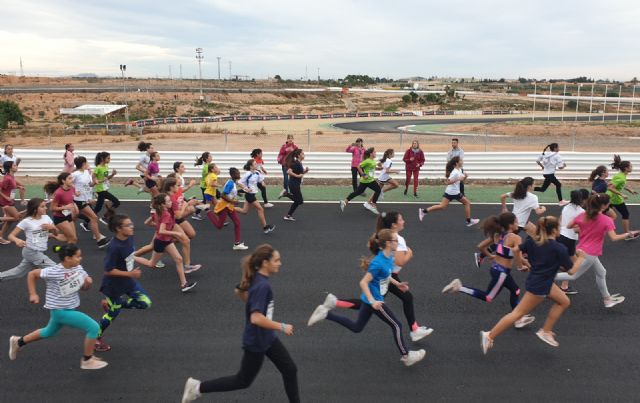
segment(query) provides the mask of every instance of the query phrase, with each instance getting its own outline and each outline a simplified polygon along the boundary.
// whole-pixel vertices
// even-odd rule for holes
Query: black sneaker
[[[194,288],[197,284],[197,282],[193,282],[191,283],[187,282],[186,284],[182,285],[181,290],[182,293],[185,293],[189,291]]]
[[[266,225],[263,229],[264,234],[267,234],[274,231],[275,227],[275,225]]]
[[[574,288],[570,286],[569,286],[565,289],[561,288],[562,291],[567,295],[574,295],[578,294],[578,291]]]
[[[110,243],[111,239],[112,238],[109,238],[105,237],[96,242],[99,249],[102,249],[106,247]]]

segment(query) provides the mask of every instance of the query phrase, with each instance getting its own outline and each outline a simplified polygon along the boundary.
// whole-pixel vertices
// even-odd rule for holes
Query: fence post
[[[48,135],[49,145],[53,144],[52,143],[51,136],[51,127],[49,127],[48,130]]]
[[[224,131],[224,149],[226,153],[228,150],[228,131],[226,128]]]
[[[307,147],[308,151],[311,151],[311,130],[309,129],[307,129]]]
[[[487,152],[488,135],[488,134],[485,130],[485,139],[484,143],[485,147],[484,151]]]
[[[405,131],[406,130],[402,130],[400,133],[400,142],[399,149],[402,150],[403,148],[403,139]]]
[[[575,149],[576,135],[577,130],[578,129],[574,128],[572,138],[572,150],[574,153]]]

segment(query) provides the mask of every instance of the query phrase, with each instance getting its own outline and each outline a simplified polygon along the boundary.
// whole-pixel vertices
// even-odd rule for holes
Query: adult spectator
[[[64,163],[63,172],[71,173],[73,172],[75,168],[74,159],[75,159],[74,148],[73,144],[69,143],[65,145],[65,152],[63,158],[64,159]]]
[[[405,164],[406,177],[404,195],[406,195],[408,190],[409,184],[413,175],[413,191],[414,197],[417,197],[417,191],[419,179],[419,172],[425,161],[425,157],[423,152],[420,147],[418,140],[413,140],[411,147],[407,149],[404,155],[403,160]]]
[[[11,161],[17,166],[21,163],[21,159],[16,156],[13,152],[13,145],[9,144],[7,144],[4,148],[4,153],[5,154],[0,157],[0,168],[7,161]]]
[[[285,143],[281,147],[279,153],[277,157],[277,162],[281,165],[283,176],[283,189],[280,194],[281,197],[289,192],[288,181],[288,173],[287,175],[288,168],[285,160],[287,155],[294,150],[298,149],[298,146],[294,144],[294,136],[291,134],[289,134]]]
[[[352,153],[351,170],[352,182],[352,186],[354,193],[358,186],[358,176],[359,178],[358,168],[363,159],[363,155],[365,150],[363,146],[363,138],[357,138],[356,141],[346,148],[345,152]]]
[[[459,142],[458,138],[453,138],[451,143],[452,149],[448,152],[447,157],[447,162],[449,162],[452,158],[457,157],[459,157],[462,161],[464,158],[464,151],[463,149],[459,147]],[[464,183],[460,181],[460,192],[463,196],[464,194]],[[464,173],[464,169],[462,169],[463,174]]]

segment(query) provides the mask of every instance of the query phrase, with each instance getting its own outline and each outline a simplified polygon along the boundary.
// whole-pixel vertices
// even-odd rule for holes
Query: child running
[[[364,191],[368,188],[374,191],[374,194],[370,200],[363,205],[366,209],[377,215],[378,212],[376,204],[381,191],[381,189],[378,183],[375,179],[375,172],[376,164],[375,160],[376,154],[375,149],[372,147],[365,150],[363,156],[363,160],[358,167],[358,171],[361,177],[360,182],[356,190],[349,194],[346,199],[339,202],[341,211],[343,212],[347,204],[354,198],[364,193]]]
[[[22,248],[22,260],[18,266],[6,271],[0,272],[0,281],[4,281],[23,277],[31,270],[38,267],[43,268],[57,264],[45,254],[48,247],[48,239],[51,232],[57,232],[52,220],[47,214],[47,207],[45,201],[40,198],[34,198],[29,200],[26,210],[26,218],[19,222],[16,227],[9,236],[9,240],[13,242],[20,248]],[[18,236],[23,230],[25,233],[25,240],[18,238]]]
[[[141,183],[139,185],[138,194],[149,191],[145,186],[144,182],[145,178],[145,174],[148,168],[150,161],[150,154],[155,151],[154,146],[153,148],[152,143],[148,142],[140,141],[137,147],[138,151],[141,153],[139,157],[139,161],[135,168],[139,173],[141,179]],[[132,185],[135,183],[134,179],[130,179],[126,182],[125,187]]]
[[[369,249],[375,256],[368,259],[362,258],[361,266],[366,272],[359,284],[362,291],[358,320],[354,322],[348,318],[334,314],[330,309],[320,310],[322,314],[318,314],[318,307],[313,313],[309,320],[308,325],[310,326],[325,318],[341,325],[355,333],[361,332],[364,328],[373,314],[377,316],[391,328],[395,343],[401,354],[401,360],[405,366],[410,366],[422,360],[426,354],[425,350],[409,351],[406,347],[402,334],[402,327],[401,323],[384,301],[384,297],[391,283],[401,291],[406,292],[410,289],[407,283],[397,281],[392,276],[394,265],[394,256],[398,243],[398,236],[392,229],[383,229],[369,239]]]
[[[569,223],[573,222],[575,218],[585,211],[583,207],[590,195],[589,191],[585,189],[580,189],[571,191],[570,196],[570,203],[563,207],[560,218],[560,235],[557,239],[557,241],[565,246],[572,261],[576,261],[576,243],[579,238],[579,234],[575,232],[573,228],[568,227]],[[574,295],[578,293],[576,289],[570,286],[568,281],[562,281],[560,287],[565,294],[570,295]]]
[[[518,249],[522,242],[521,236],[517,235],[518,229],[518,221],[515,214],[509,212],[505,212],[497,216],[492,216],[486,219],[483,224],[483,231],[488,237],[477,247],[493,260],[490,271],[491,280],[485,291],[464,286],[459,279],[455,279],[442,289],[442,293],[454,293],[459,292],[476,298],[486,302],[492,302],[503,289],[507,288],[510,293],[510,303],[512,310],[518,305],[521,290],[511,275],[512,266],[515,262],[517,269],[523,266],[522,254]],[[522,328],[533,322],[535,317],[528,315],[524,315],[513,324],[517,328]],[[492,244],[496,244],[495,254],[491,255],[487,247]]]
[[[351,164],[351,168],[352,188],[354,193],[358,187],[358,182],[359,172],[358,168],[363,159],[364,152],[365,150],[363,146],[363,138],[357,138],[356,141],[346,148],[345,152],[352,154]]]
[[[26,203],[25,196],[25,188],[21,183],[15,180],[15,174],[18,170],[18,165],[13,161],[8,160],[2,164],[2,173],[4,177],[0,184],[0,202],[4,215],[2,218],[3,223],[0,229],[0,245],[7,245],[11,243],[6,237],[12,223],[19,220],[22,215],[15,207],[15,201],[16,191],[18,191],[23,202],[21,203]]]
[[[105,297],[102,301],[102,305],[105,312],[99,322],[100,330],[95,346],[95,351],[102,352],[111,350],[111,346],[103,340],[104,333],[117,317],[122,309],[148,309],[151,305],[151,300],[145,291],[136,280],[141,277],[141,270],[135,266],[137,262],[150,267],[150,262],[146,259],[134,255],[135,248],[134,243],[134,224],[127,215],[116,214],[110,218],[108,225],[114,236],[109,246],[104,262],[104,275],[100,289]]]
[[[602,297],[605,308],[610,308],[625,301],[625,297],[618,294],[611,295],[608,290],[606,279],[607,272],[599,259],[602,254],[605,235],[612,241],[617,241],[636,238],[640,235],[639,231],[626,232],[622,234],[616,234],[614,221],[603,213],[610,203],[609,195],[604,194],[594,194],[587,199],[586,211],[578,216],[566,226],[570,228],[579,229],[579,238],[576,249],[583,252],[584,258],[581,264],[577,266],[577,271],[570,273],[559,273],[555,279],[559,281],[575,281],[591,268],[595,271],[597,287]]]
[[[609,186],[606,180],[608,178],[609,172],[606,166],[601,165],[596,167],[591,173],[588,180],[592,183],[591,189],[591,193],[605,193],[609,190]],[[604,213],[615,221],[617,217],[616,212],[610,206]],[[586,202],[586,197],[584,201]]]
[[[202,382],[192,378],[187,378],[182,398],[182,403],[188,403],[198,398],[205,393],[222,392],[248,388],[253,383],[261,368],[265,356],[271,360],[282,375],[287,396],[289,402],[295,403],[300,401],[297,374],[297,367],[286,348],[277,336],[276,332],[280,331],[288,336],[294,335],[293,325],[274,321],[274,298],[272,289],[268,278],[280,271],[281,259],[279,252],[270,245],[264,244],[257,247],[251,255],[244,258],[242,262],[242,280],[236,288],[236,292],[242,300],[246,302],[245,313],[245,327],[242,340],[242,345],[244,351],[240,369],[235,375]]]
[[[239,181],[245,192],[245,202],[242,211],[248,211],[249,207],[253,207],[256,211],[262,227],[264,234],[268,234],[275,230],[275,225],[267,224],[264,213],[264,209],[257,200],[256,196],[258,188],[257,184],[262,181],[262,174],[257,170],[257,166],[254,160],[250,158],[244,166],[245,173]]]
[[[197,157],[194,166],[202,166],[201,173],[201,178],[199,186],[201,190],[202,196],[202,203],[207,204],[205,193],[207,187],[206,182],[207,177],[209,173],[209,165],[213,159],[211,153],[207,152],[203,152],[200,157]],[[191,218],[195,220],[202,220],[201,213],[199,209]]]
[[[94,189],[97,195],[97,201],[93,208],[96,215],[100,213],[106,199],[112,204],[107,206],[111,209],[116,209],[120,206],[120,202],[118,198],[109,192],[111,185],[110,181],[117,174],[117,170],[113,169],[109,174],[109,164],[111,160],[110,153],[104,151],[96,154],[95,161],[95,167],[93,171],[93,175]],[[102,216],[101,221],[106,224],[106,220]]]
[[[245,214],[247,211],[236,209],[238,203],[237,196],[238,193],[236,183],[240,178],[240,171],[233,167],[229,169],[230,178],[225,184],[220,198],[213,211],[208,211],[207,216],[213,225],[218,229],[222,229],[225,223],[228,214],[234,224],[234,241],[233,250],[245,250],[249,248],[241,240],[241,232],[240,221],[237,214],[239,212]]]
[[[513,201],[513,213],[516,217],[519,226],[518,231],[524,230],[529,234],[534,234],[536,226],[528,220],[532,211],[540,216],[546,212],[546,207],[539,205],[538,197],[530,191],[533,189],[534,180],[532,177],[526,177],[517,182],[513,191],[501,195],[501,204],[503,213],[508,211],[506,204],[506,199],[510,197]]]
[[[537,338],[554,347],[559,347],[553,328],[558,319],[570,305],[570,300],[554,282],[554,278],[560,267],[569,268],[570,273],[575,272],[582,261],[581,252],[578,252],[578,259],[574,264],[571,260],[565,247],[555,240],[559,234],[559,222],[555,217],[547,216],[539,219],[535,237],[528,237],[520,247],[520,251],[527,254],[531,266],[530,273],[526,280],[525,286],[526,290],[525,294],[513,311],[502,317],[490,332],[480,331],[481,347],[485,355],[492,346],[496,338],[520,319],[531,312],[547,298],[551,299],[554,303],[542,328],[536,332]]]
[[[556,143],[551,143],[545,147],[541,155],[537,158],[536,163],[540,166],[543,171],[544,182],[542,186],[534,188],[535,191],[544,193],[551,183],[555,184],[556,192],[559,201],[558,205],[563,206],[569,202],[563,199],[562,194],[561,184],[555,175],[556,170],[564,169],[566,165],[559,154],[559,145]],[[547,154],[546,150],[550,150],[551,152]]]
[[[158,152],[154,151],[149,154],[150,161],[145,172],[144,179],[145,177],[145,186],[149,191],[152,197],[152,198],[156,196],[160,193],[158,186],[158,181],[161,179],[159,174],[160,170],[159,166],[160,156]]]
[[[74,202],[74,198],[76,191],[73,185],[73,178],[70,173],[64,172],[57,177],[55,182],[47,182],[44,186],[44,192],[48,195],[53,195],[51,202],[52,219],[55,226],[62,234],[66,243],[71,244],[77,243],[77,235],[75,226],[73,224],[73,218],[78,215],[78,207]]]
[[[468,175],[462,172],[463,161],[458,156],[454,157],[447,163],[446,168],[447,186],[441,202],[428,208],[419,208],[418,215],[420,221],[423,221],[424,217],[426,214],[434,211],[445,210],[451,201],[456,200],[463,204],[464,208],[467,228],[480,222],[478,218],[471,218],[471,202],[461,191],[461,187],[460,186],[466,179]]]
[[[89,172],[87,158],[80,156],[74,159],[76,169],[71,175],[75,192],[73,200],[77,207],[78,213],[82,216],[86,217],[89,221],[89,228],[93,234],[94,240],[96,238],[97,246],[101,249],[107,246],[110,240],[107,237],[100,233],[97,216],[90,205],[93,195],[92,187],[94,185],[91,173]]]
[[[301,148],[298,148],[287,155],[285,159],[285,164],[287,165],[288,169],[287,173],[289,178],[289,192],[285,196],[291,199],[293,202],[283,219],[287,221],[296,221],[293,215],[297,208],[304,203],[304,202],[301,190],[302,181],[305,174],[309,171],[309,167],[303,167],[302,162],[305,158],[305,154]]]
[[[627,185],[627,175],[632,172],[632,164],[628,161],[623,161],[619,155],[614,155],[614,160],[611,165],[612,169],[617,169],[620,171],[612,177],[607,192],[611,201],[611,205],[621,214],[623,231],[628,233],[630,230],[630,222],[629,220],[630,214],[625,202],[628,196],[623,193],[623,189],[633,195],[637,195],[638,193]]]
[[[9,358],[15,360],[19,351],[27,344],[43,339],[54,337],[62,327],[67,326],[83,330],[86,334],[83,357],[80,364],[81,369],[94,370],[106,367],[108,363],[92,355],[99,330],[99,325],[87,315],[76,310],[80,304],[79,290],[89,290],[92,284],[92,280],[81,265],[82,257],[80,249],[75,245],[57,246],[61,263],[51,267],[31,271],[28,276],[29,301],[34,304],[39,304],[40,299],[36,289],[36,280],[40,278],[46,281],[46,296],[44,308],[50,310],[50,320],[46,327],[34,331],[24,336],[10,336]]]
[[[379,162],[378,166],[381,170],[378,176],[377,181],[381,188],[380,199],[384,199],[384,193],[399,187],[397,181],[391,178],[389,174],[394,173],[399,173],[399,171],[391,169],[393,164],[394,150],[392,149],[387,149],[384,153],[382,158]],[[373,199],[369,199],[369,203],[371,203]]]
[[[257,168],[263,176],[263,180],[266,175],[267,175],[267,171],[264,167],[263,154],[262,150],[258,148],[253,149],[250,155],[256,163]],[[264,180],[258,183],[258,187],[260,190],[264,204],[263,205],[264,208],[270,208],[274,206],[272,203],[268,202],[267,189],[265,183],[264,185]]]
[[[205,181],[206,185],[206,188],[204,192],[204,197],[205,201],[209,206],[210,210],[214,208],[216,203],[218,191],[217,189],[218,185],[218,176],[220,172],[219,168],[213,162],[208,165],[208,171],[207,176]]]

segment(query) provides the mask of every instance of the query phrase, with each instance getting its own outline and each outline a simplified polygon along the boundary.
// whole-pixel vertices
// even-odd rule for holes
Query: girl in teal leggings
[[[31,303],[37,304],[41,301],[36,290],[36,280],[40,278],[46,281],[46,291],[45,308],[50,310],[50,320],[46,327],[34,331],[24,336],[11,336],[10,341],[9,356],[11,360],[15,360],[19,351],[28,343],[55,336],[63,326],[67,326],[84,330],[86,334],[84,346],[84,354],[81,364],[81,369],[102,369],[108,364],[93,355],[94,346],[100,329],[98,324],[87,315],[75,309],[80,305],[79,290],[89,290],[92,284],[92,280],[81,265],[82,257],[80,249],[74,244],[62,246],[56,247],[61,263],[51,267],[31,271],[28,276],[28,282],[29,298]]]

